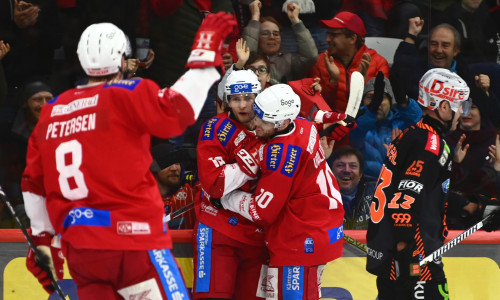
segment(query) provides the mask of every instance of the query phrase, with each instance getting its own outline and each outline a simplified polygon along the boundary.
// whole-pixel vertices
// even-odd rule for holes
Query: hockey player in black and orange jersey
[[[225,91],[222,98],[229,110],[213,117],[202,126],[197,147],[198,174],[203,190],[196,201],[201,201],[197,223],[194,230],[194,280],[193,293],[194,299],[205,299],[209,298],[245,300],[263,298],[257,296],[260,284],[259,280],[262,267],[268,260],[268,253],[264,243],[264,235],[262,229],[239,215],[222,209],[218,203],[218,199],[256,177],[258,172],[251,173],[241,160],[237,162],[238,149],[262,143],[256,138],[250,123],[254,115],[252,107],[256,96],[261,90],[257,76],[251,70],[240,70],[231,72],[224,84]]]
[[[367,270],[377,276],[378,299],[449,299],[448,287],[441,260],[432,262],[422,267],[419,266],[419,261],[442,245],[447,234],[445,215],[452,155],[443,137],[450,130],[455,130],[459,116],[470,108],[469,89],[462,78],[446,69],[435,68],[428,71],[420,80],[419,101],[422,107],[424,116],[421,121],[406,130],[392,142],[380,173],[371,207],[371,217],[367,233]]]

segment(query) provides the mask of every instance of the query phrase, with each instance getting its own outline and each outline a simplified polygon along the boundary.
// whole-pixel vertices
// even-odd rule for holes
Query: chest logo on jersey
[[[65,105],[54,105],[51,112],[51,117],[63,115],[66,115],[86,108],[93,107],[97,106],[99,97],[99,95],[94,95],[93,97],[83,98],[77,99]]]
[[[281,173],[289,177],[293,177],[294,174],[299,164],[300,157],[302,149],[301,148],[296,146],[290,145],[287,150],[287,152],[284,164],[281,170]]]
[[[407,170],[405,174],[406,175],[420,177],[422,170],[423,170],[424,162],[420,160],[415,160],[417,161],[413,161],[411,165]]]
[[[221,144],[225,147],[232,137],[235,131],[236,131],[236,127],[234,123],[230,120],[229,119],[225,119],[220,126],[217,131],[217,137]]]
[[[107,83],[104,87],[105,88],[112,87],[116,87],[125,88],[129,90],[134,90],[137,85],[139,84],[140,80],[141,79],[120,79],[118,80],[112,80],[108,82]]]
[[[202,134],[201,141],[208,140],[212,140],[214,136],[214,131],[215,125],[218,121],[220,119],[216,118],[214,118],[209,120],[204,124]]]
[[[275,143],[277,144],[272,144],[267,147],[266,158],[267,156],[266,163],[267,169],[270,170],[275,171],[279,167],[281,160],[284,145],[282,144],[284,143]]]
[[[440,144],[440,140],[437,134],[430,132],[428,134],[427,144],[426,142],[425,150],[426,150],[436,155],[436,156],[439,155]]]

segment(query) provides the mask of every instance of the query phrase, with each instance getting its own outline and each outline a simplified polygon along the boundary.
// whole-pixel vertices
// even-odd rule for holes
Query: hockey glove
[[[346,126],[335,124],[331,126],[335,127],[328,136],[329,139],[334,139],[332,140],[338,141],[342,140],[345,136],[349,134],[350,130],[356,128],[357,124],[354,120],[347,126]]]
[[[35,276],[49,294],[53,294],[55,290],[52,284],[51,274],[55,280],[63,280],[64,270],[63,268],[64,260],[61,249],[51,245],[52,236],[47,232],[43,232],[36,236],[31,235],[31,231],[29,231],[31,237],[34,242],[41,257],[37,257],[34,250],[30,247],[28,251],[26,262],[27,269]]]
[[[218,209],[222,209],[224,208],[221,202],[221,199],[220,198],[216,198],[210,197],[210,201],[213,206]]]
[[[492,216],[486,223],[485,225],[484,223],[483,229],[488,232],[494,231],[500,229],[500,208],[499,208],[490,213]]]
[[[379,71],[375,80],[374,87],[374,92],[373,97],[371,101],[367,106],[367,108],[371,113],[376,114],[377,114],[378,109],[383,100],[384,96],[384,90],[385,86],[384,75],[381,70]]]
[[[237,23],[233,16],[224,12],[218,12],[220,13],[209,14],[203,21],[195,37],[193,47],[187,62],[186,68],[197,68],[216,67],[223,75],[224,69],[221,52],[224,39],[232,32]]]

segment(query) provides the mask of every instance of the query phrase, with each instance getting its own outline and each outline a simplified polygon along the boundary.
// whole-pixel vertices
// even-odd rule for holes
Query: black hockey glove
[[[484,224],[483,229],[488,232],[494,231],[500,229],[500,207],[492,212],[491,213],[492,217]]]
[[[382,103],[384,96],[384,87],[385,89],[384,75],[382,71],[379,71],[375,80],[374,87],[374,92],[373,97],[371,101],[367,106],[368,109],[371,113],[376,114],[381,103]]]
[[[221,204],[221,199],[219,198],[215,198],[211,197],[210,200],[211,204],[218,209],[223,209],[222,202]]]

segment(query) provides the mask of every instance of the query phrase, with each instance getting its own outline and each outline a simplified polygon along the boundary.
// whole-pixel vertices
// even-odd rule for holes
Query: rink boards
[[[443,261],[448,280],[450,292],[450,299],[479,299],[483,300],[492,299],[499,299],[500,291],[500,267],[500,232],[489,233],[477,232],[461,244],[455,247],[445,254]],[[3,271],[0,276],[0,281],[2,289],[1,294],[5,300],[56,299],[55,295],[49,297],[33,276],[28,272],[25,266],[25,257],[27,250],[27,246],[22,235],[18,229],[0,230],[0,265]],[[323,277],[323,284],[322,289],[323,299],[340,299],[344,300],[355,299],[376,299],[375,277],[364,270],[366,259],[361,251],[349,244],[345,244],[343,257],[327,264]],[[182,269],[188,286],[192,287],[192,263],[191,234],[190,230],[171,231],[175,242],[173,253]],[[78,299],[76,295],[76,287],[66,268],[64,280],[60,283],[64,291],[69,295],[70,299]],[[346,234],[364,243],[365,231],[346,231]],[[449,236],[453,237],[460,233],[451,231]]]

